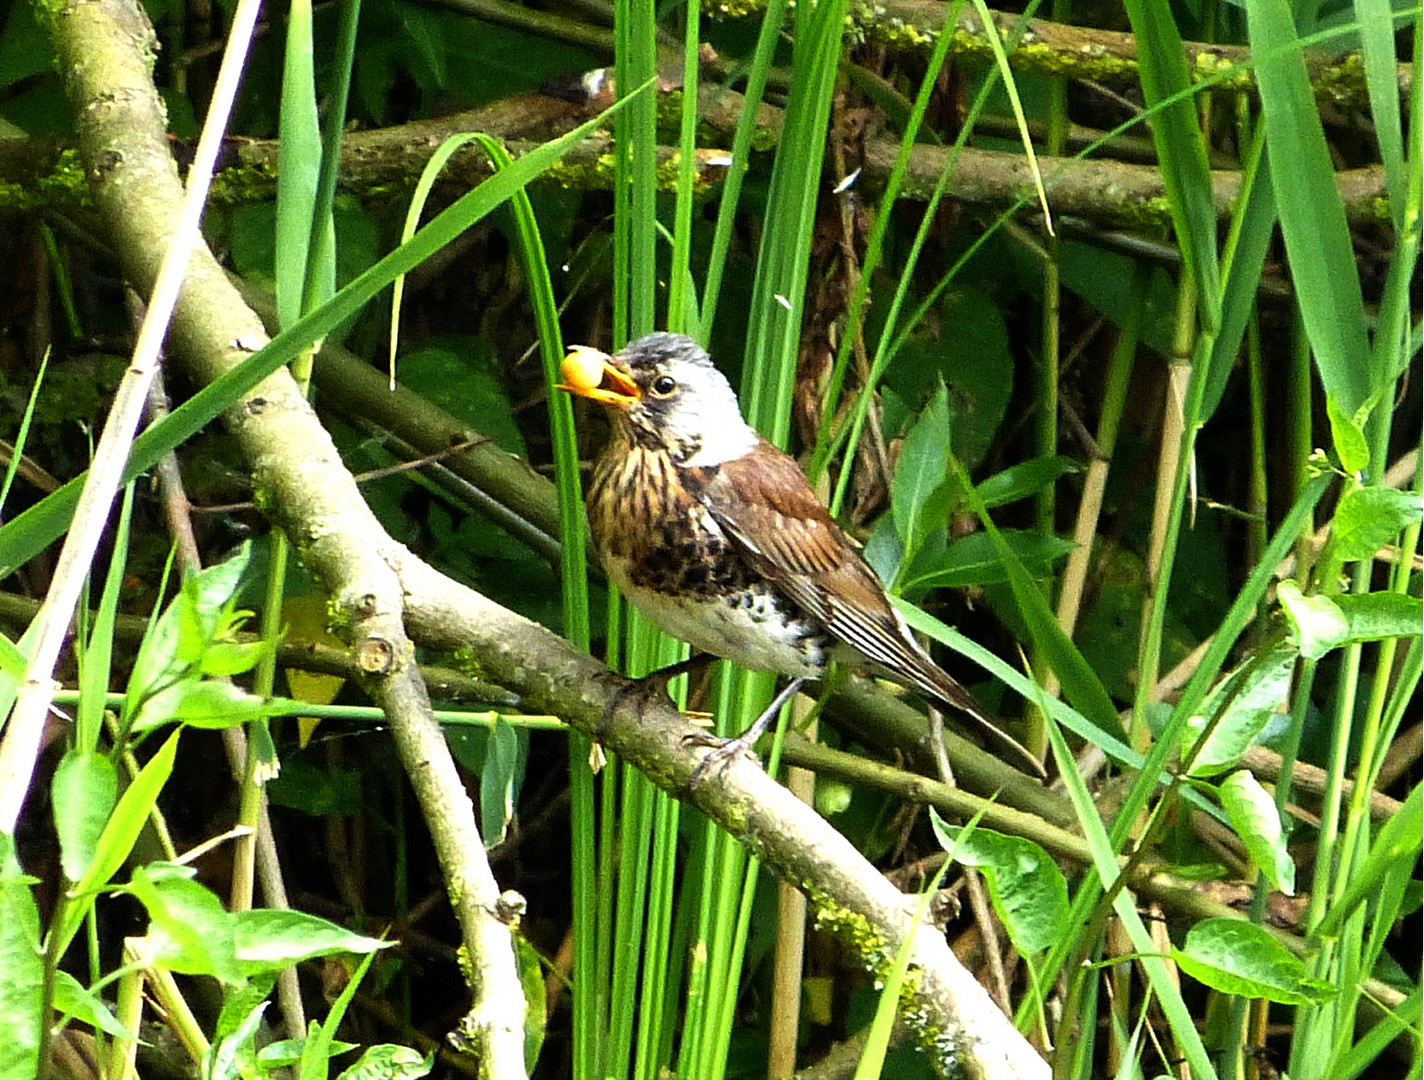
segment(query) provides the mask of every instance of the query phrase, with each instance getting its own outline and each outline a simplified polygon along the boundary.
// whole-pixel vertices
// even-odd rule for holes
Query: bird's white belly
[[[804,618],[788,617],[785,608],[770,591],[760,590],[733,596],[678,597],[630,584],[624,560],[608,560],[607,573],[627,599],[647,618],[665,632],[692,645],[694,649],[713,654],[753,670],[772,671],[792,677],[818,678],[826,666],[825,639]]]

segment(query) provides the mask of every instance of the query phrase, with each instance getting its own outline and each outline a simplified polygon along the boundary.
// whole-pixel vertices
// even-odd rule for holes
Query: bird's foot
[[[717,659],[707,654],[696,654],[687,659],[657,670],[637,679],[627,680],[615,675],[620,683],[603,711],[596,728],[594,738],[601,743],[615,714],[631,699],[637,700],[640,719],[648,703],[667,700],[669,695],[668,685],[678,676],[697,672]]]
[[[713,769],[720,769],[736,758],[749,753],[785,704],[798,692],[806,680],[802,678],[796,678],[789,683],[755,721],[739,736],[728,740],[701,733],[684,736],[684,745],[708,746],[713,747],[693,769],[686,786],[687,790],[695,789]]]

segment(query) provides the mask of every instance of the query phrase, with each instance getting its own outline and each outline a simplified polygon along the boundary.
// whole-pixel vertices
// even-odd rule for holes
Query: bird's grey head
[[[635,391],[618,404],[614,414],[621,415],[635,441],[651,448],[666,448],[678,464],[691,467],[712,466],[740,457],[755,448],[758,440],[755,431],[744,421],[735,395],[724,375],[715,367],[707,353],[690,337],[656,332],[631,343],[612,358],[612,367],[626,376]]]

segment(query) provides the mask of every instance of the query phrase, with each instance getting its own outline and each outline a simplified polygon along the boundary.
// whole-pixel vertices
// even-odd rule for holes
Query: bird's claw
[[[761,732],[750,731],[741,736],[734,738],[723,738],[703,733],[692,733],[684,736],[682,740],[684,746],[702,746],[711,748],[694,768],[687,781],[686,790],[694,790],[715,769],[721,769],[738,757],[747,756],[760,765],[760,759],[752,748]]]
[[[639,701],[639,719],[649,702],[669,699],[669,684],[679,676],[694,672],[714,661],[715,657],[704,654],[696,654],[688,659],[657,670],[639,678],[630,680],[613,672],[599,673],[617,681],[618,685],[605,707],[595,728],[595,740],[601,742],[612,722],[613,717],[631,697]]]

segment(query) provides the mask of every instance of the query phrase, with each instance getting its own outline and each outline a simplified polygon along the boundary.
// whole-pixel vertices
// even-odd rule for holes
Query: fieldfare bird
[[[893,607],[873,569],[814,494],[796,462],[757,434],[744,420],[730,385],[698,343],[684,336],[657,332],[635,341],[614,356],[586,347],[573,347],[562,365],[563,389],[606,406],[612,421],[611,438],[594,468],[587,504],[592,539],[610,580],[653,624],[696,648],[754,670],[777,672],[795,681],[746,733],[713,752],[718,761],[750,748],[783,702],[806,680],[820,678],[832,660],[890,678],[966,715],[1040,775],[1043,767],[1025,749],[998,728],[963,687],[934,663]]]

